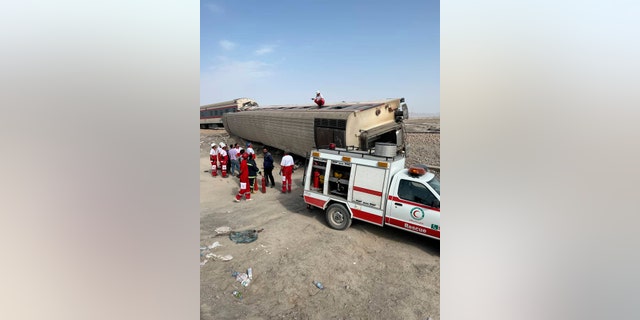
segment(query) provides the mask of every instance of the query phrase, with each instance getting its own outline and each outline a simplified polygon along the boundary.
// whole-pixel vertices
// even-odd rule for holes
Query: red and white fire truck
[[[308,207],[316,207],[325,210],[327,223],[334,229],[343,230],[349,227],[354,218],[381,226],[387,225],[440,240],[440,183],[433,173],[429,172],[426,166],[412,166],[406,170],[404,154],[396,155],[395,150],[388,152],[381,147],[376,146],[375,153],[343,150],[339,149],[313,149],[305,171],[304,188],[304,200]]]

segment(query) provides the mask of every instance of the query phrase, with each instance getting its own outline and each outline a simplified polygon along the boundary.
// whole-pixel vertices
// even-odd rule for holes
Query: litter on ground
[[[257,240],[259,231],[260,232],[264,230],[262,229],[258,229],[260,230],[247,230],[235,232],[231,232],[229,235],[230,240],[234,241],[236,243],[250,243],[256,240]]]
[[[222,235],[229,234],[231,232],[231,228],[227,226],[223,226],[223,227],[216,228],[215,231],[217,235]]]

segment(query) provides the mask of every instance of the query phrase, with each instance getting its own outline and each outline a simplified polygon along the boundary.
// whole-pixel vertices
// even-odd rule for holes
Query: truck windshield
[[[440,184],[439,180],[435,177],[429,181],[428,182],[429,185],[436,191],[439,196],[440,194]]]

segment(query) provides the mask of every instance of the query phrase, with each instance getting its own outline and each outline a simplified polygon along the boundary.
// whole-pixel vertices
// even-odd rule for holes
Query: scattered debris
[[[229,235],[230,240],[234,241],[236,243],[250,243],[258,239],[258,233],[263,231],[265,229],[260,229],[258,230],[248,230],[235,232],[231,232]]]
[[[215,229],[216,235],[225,235],[230,233],[231,232],[231,228],[227,226],[223,226]]]
[[[210,251],[210,250],[220,246],[223,246],[217,241],[208,246],[201,246],[200,249],[200,256],[201,258],[205,258],[200,264],[201,267],[205,265],[210,259],[213,259],[223,261],[229,261],[233,259],[234,258],[230,255],[218,255],[211,252]]]
[[[213,249],[217,247],[222,246],[218,241],[217,241],[213,243],[209,246],[208,247],[209,249]]]
[[[246,273],[239,273],[234,271],[232,274],[236,279],[237,281],[241,282],[241,285],[245,287],[246,287],[250,284],[251,280],[248,274]]]
[[[217,255],[212,253],[208,253],[206,257],[211,258],[215,258],[216,260],[225,261],[229,261],[233,259],[234,258],[230,255],[223,255],[225,256]]]
[[[232,293],[233,296],[239,299],[242,299],[242,293],[236,290],[235,289]]]
[[[323,287],[322,283],[319,282],[314,280],[313,283],[316,287],[322,290],[324,289],[324,285]]]

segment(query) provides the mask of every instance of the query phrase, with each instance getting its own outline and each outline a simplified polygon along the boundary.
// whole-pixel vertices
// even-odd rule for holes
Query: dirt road
[[[253,201],[232,202],[238,190],[238,178],[210,177],[208,155],[210,142],[231,141],[223,130],[201,130],[201,158],[200,162],[201,200],[201,246],[208,246],[217,241],[222,245],[207,251],[220,256],[230,255],[234,258],[229,261],[210,259],[201,268],[201,319],[428,319],[439,319],[440,273],[439,242],[390,227],[380,227],[356,220],[346,231],[337,231],[328,227],[321,209],[307,210],[301,195],[302,168],[293,173],[294,187],[291,194],[281,194],[277,165],[274,171],[277,188],[268,188],[265,194],[259,192],[252,195]],[[216,236],[215,228],[227,226],[234,230],[263,229],[256,241],[246,244],[236,244],[226,236]],[[253,281],[244,288],[232,275],[232,271],[245,272],[250,266],[253,271]],[[314,280],[321,281],[325,288],[321,290],[312,285]],[[242,292],[242,300],[232,296],[234,289]],[[436,146],[420,146],[438,149],[438,163],[432,165],[439,165],[439,137]],[[262,167],[262,155],[259,151],[258,166]],[[281,157],[275,156],[277,164]]]

